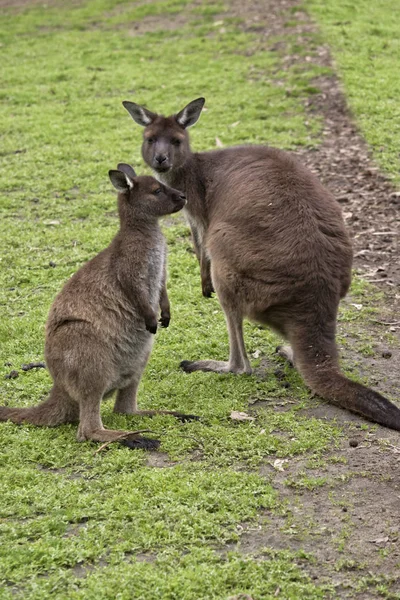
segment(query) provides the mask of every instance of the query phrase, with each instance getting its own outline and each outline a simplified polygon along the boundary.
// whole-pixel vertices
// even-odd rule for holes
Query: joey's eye
[[[172,144],[172,145],[176,146],[180,146],[181,142],[181,140],[176,138],[174,140],[173,138],[171,142]]]
[[[154,195],[158,195],[163,191],[161,190],[163,189],[159,188],[153,192]]]

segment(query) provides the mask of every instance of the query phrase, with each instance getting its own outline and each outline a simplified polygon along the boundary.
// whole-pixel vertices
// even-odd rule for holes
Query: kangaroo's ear
[[[156,114],[141,106],[135,103],[128,101],[123,101],[123,105],[129,113],[135,122],[142,126],[146,126],[153,122],[157,116]]]
[[[134,188],[134,183],[129,176],[125,173],[119,170],[110,170],[109,175],[111,182],[116,189],[120,192],[125,193],[129,191]]]
[[[195,124],[198,120],[205,102],[205,98],[201,97],[191,102],[176,115],[175,118],[177,122],[181,127],[186,128],[191,126]]]
[[[129,178],[132,179],[136,178],[137,176],[134,170],[129,164],[123,163],[119,163],[117,166],[118,171],[121,171],[127,175],[128,175]]]

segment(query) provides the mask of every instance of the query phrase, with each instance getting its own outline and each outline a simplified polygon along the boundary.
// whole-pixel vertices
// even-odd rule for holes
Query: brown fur
[[[125,106],[136,122],[145,126],[142,153],[146,162],[157,171],[160,179],[183,191],[188,199],[185,210],[192,232],[196,252],[200,263],[203,295],[210,296],[214,286],[227,320],[230,343],[229,362],[205,360],[182,362],[185,371],[203,370],[221,372],[250,373],[251,369],[243,341],[242,321],[246,317],[274,329],[292,344],[295,364],[312,390],[328,400],[376,422],[400,430],[400,410],[377,392],[347,379],[340,373],[335,338],[337,312],[340,299],[347,293],[351,280],[352,246],[342,218],[340,206],[314,175],[291,154],[265,146],[246,146],[201,153],[191,153],[186,127],[196,123],[205,100],[201,98],[192,102],[176,115],[165,118],[133,103],[125,102]]]
[[[119,191],[118,200],[120,229],[110,245],[82,267],[69,280],[55,299],[50,311],[46,326],[45,358],[54,383],[48,399],[38,406],[30,408],[16,408],[0,407],[0,421],[10,420],[16,423],[28,422],[37,425],[50,426],[79,421],[78,440],[110,441],[130,432],[105,429],[101,421],[100,407],[101,399],[117,390],[114,412],[127,414],[153,414],[157,411],[137,411],[136,394],[139,382],[151,351],[153,336],[157,329],[157,312],[160,305],[162,326],[167,327],[170,319],[170,309],[166,286],[166,244],[158,224],[159,217],[180,210],[186,202],[182,193],[168,187],[147,176],[137,177],[130,166],[121,164],[118,171],[110,171],[110,178]]]

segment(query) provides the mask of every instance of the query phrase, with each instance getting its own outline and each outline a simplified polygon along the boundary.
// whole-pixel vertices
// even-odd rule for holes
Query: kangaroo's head
[[[154,178],[150,176],[137,176],[133,168],[129,164],[120,163],[116,170],[110,170],[109,173],[110,180],[119,193],[118,202],[121,224],[125,222],[130,223],[137,220],[144,221],[153,221],[164,215],[175,213],[183,208],[186,203],[186,198],[182,193],[159,182]]]
[[[132,102],[124,101],[123,104],[136,123],[145,127],[143,135],[142,154],[146,163],[158,173],[164,173],[182,166],[190,155],[189,137],[186,129],[197,122],[205,102],[205,98],[198,98],[190,103],[177,114],[167,117],[154,113],[145,108]]]

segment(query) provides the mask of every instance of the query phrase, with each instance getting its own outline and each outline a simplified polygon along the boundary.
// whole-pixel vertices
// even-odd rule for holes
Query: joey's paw
[[[146,330],[153,334],[156,334],[157,330],[158,324],[156,319],[149,320],[145,321]]]
[[[131,449],[138,449],[149,450],[149,451],[158,449],[161,443],[160,440],[142,437],[140,436],[135,436],[130,438],[121,440],[120,443],[121,445],[126,446]]]
[[[166,314],[161,313],[161,316],[160,321],[161,327],[166,328],[169,326],[170,322],[171,319],[170,314],[164,313]]]

